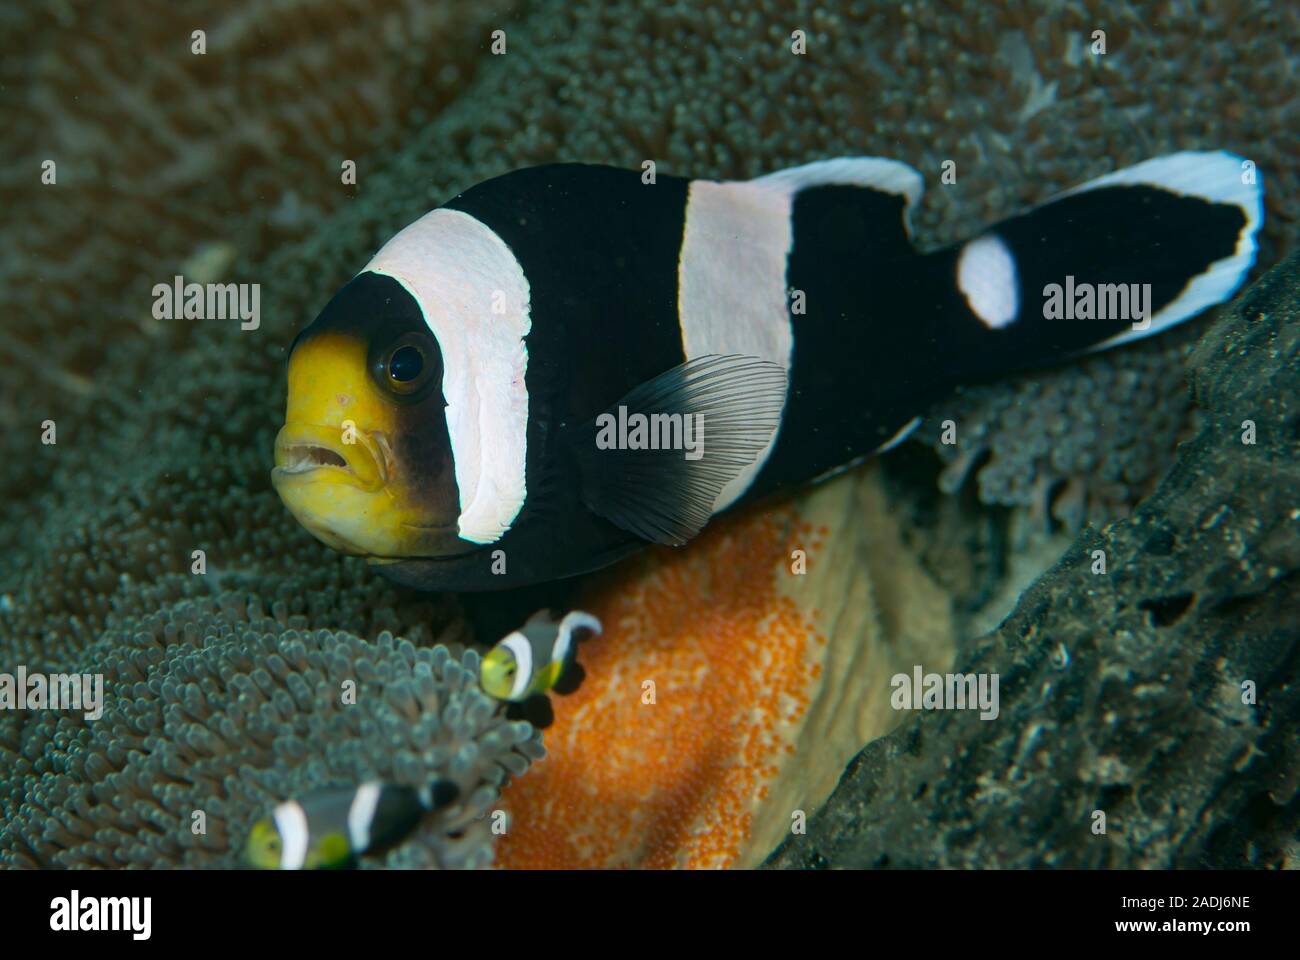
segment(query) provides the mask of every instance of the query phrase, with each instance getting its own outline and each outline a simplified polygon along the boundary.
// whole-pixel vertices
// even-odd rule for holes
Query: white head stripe
[[[350,842],[355,853],[362,853],[370,846],[371,830],[381,791],[381,785],[376,782],[366,782],[358,788],[348,812],[348,830]]]
[[[573,641],[573,632],[578,629],[586,629],[598,635],[602,632],[602,624],[597,618],[582,611],[574,610],[565,615],[558,625],[558,633],[552,656],[553,661],[562,661],[568,654]]]
[[[533,661],[532,648],[526,637],[520,631],[515,631],[505,637],[501,643],[512,653],[516,664],[516,672],[513,686],[510,695],[511,699],[521,696],[528,687],[532,679],[533,667]]]
[[[1019,311],[1019,284],[1014,257],[1003,241],[996,234],[984,234],[965,244],[960,253],[957,266],[957,284],[972,311],[981,322],[991,329],[1000,329],[1014,321]]]
[[[792,245],[791,209],[795,185],[784,181],[716,182],[697,180],[690,183],[683,239],[679,259],[679,321],[686,360],[713,354],[751,356],[779,363],[788,375],[792,362],[793,337],[786,288],[787,257]],[[722,488],[712,507],[716,514],[743,495],[766,462],[776,441],[776,433],[755,460]]]
[[[528,358],[524,338],[530,331],[530,288],[520,263],[503,240],[483,223],[460,211],[437,208],[397,233],[362,270],[396,278],[416,301],[443,354],[445,411],[460,499],[459,535],[474,543],[495,543],[510,527],[526,500],[525,469],[529,401],[525,380]]]
[[[280,869],[301,869],[305,863],[309,842],[309,831],[307,818],[304,810],[297,801],[285,801],[274,810],[274,822],[281,839],[282,847]]]

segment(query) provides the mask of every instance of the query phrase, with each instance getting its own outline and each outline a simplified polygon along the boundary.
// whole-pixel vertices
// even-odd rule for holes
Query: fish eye
[[[390,392],[404,398],[415,399],[434,378],[438,371],[438,354],[435,347],[425,342],[421,334],[409,332],[395,340],[380,353],[375,356],[374,374],[379,383]]]
[[[388,366],[390,379],[398,383],[408,383],[415,380],[419,375],[423,368],[424,363],[423,356],[417,347],[408,344],[400,347],[393,353]]]

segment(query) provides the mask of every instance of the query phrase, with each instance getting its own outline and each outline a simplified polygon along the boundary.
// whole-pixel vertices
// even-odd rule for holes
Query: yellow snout
[[[295,350],[289,364],[286,422],[276,438],[273,484],[288,509],[307,530],[327,545],[346,553],[375,557],[407,556],[412,546],[410,525],[419,522],[414,507],[406,502],[390,439],[398,427],[394,405],[384,397],[368,375],[364,341],[341,333],[327,332],[304,340]]]

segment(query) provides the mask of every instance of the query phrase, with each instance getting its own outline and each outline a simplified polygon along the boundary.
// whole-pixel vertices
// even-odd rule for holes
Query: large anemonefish
[[[906,165],[878,158],[836,158],[741,182],[717,182],[571,164],[523,169],[476,185],[398,232],[334,298],[290,348],[286,423],[276,439],[274,483],[286,506],[307,529],[330,546],[377,561],[394,580],[428,589],[473,590],[511,587],[576,575],[616,561],[648,542],[684,544],[720,511],[829,475],[903,439],[926,410],[960,383],[1054,362],[1156,333],[1226,299],[1240,286],[1255,257],[1263,196],[1250,164],[1227,152],[1182,152],[1102,176],[958,244],[922,255],[909,242],[909,212],[922,193],[921,175]]]

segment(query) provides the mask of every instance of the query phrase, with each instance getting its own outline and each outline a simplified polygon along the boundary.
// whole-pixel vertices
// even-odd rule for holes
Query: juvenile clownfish
[[[525,168],[474,186],[401,230],[343,287],[289,349],[286,423],[276,439],[273,481],[288,510],[317,538],[344,552],[368,557],[397,582],[432,590],[470,591],[522,586],[576,575],[613,563],[648,543],[684,544],[721,511],[833,475],[903,440],[927,410],[962,383],[1057,362],[1159,332],[1231,296],[1255,259],[1263,192],[1240,157],[1221,151],[1173,153],[1100,177],[954,245],[922,255],[910,243],[909,214],[922,192],[921,176],[905,164],[877,158],[846,158],[813,163],[743,182],[714,182],[572,164]]]
[[[598,618],[581,611],[571,611],[558,621],[544,610],[536,613],[519,629],[508,634],[484,656],[480,670],[480,684],[485,693],[499,700],[520,703],[555,690],[559,693],[571,692],[582,681],[582,670],[576,659],[577,641],[588,635],[600,635],[602,627]]]
[[[355,787],[327,788],[300,800],[289,800],[278,805],[271,816],[253,825],[244,852],[249,865],[263,869],[330,869],[351,866],[362,853],[392,845],[409,834],[425,814],[451,805],[459,795],[459,787],[448,781],[437,781],[423,790],[408,786],[370,781]]]

